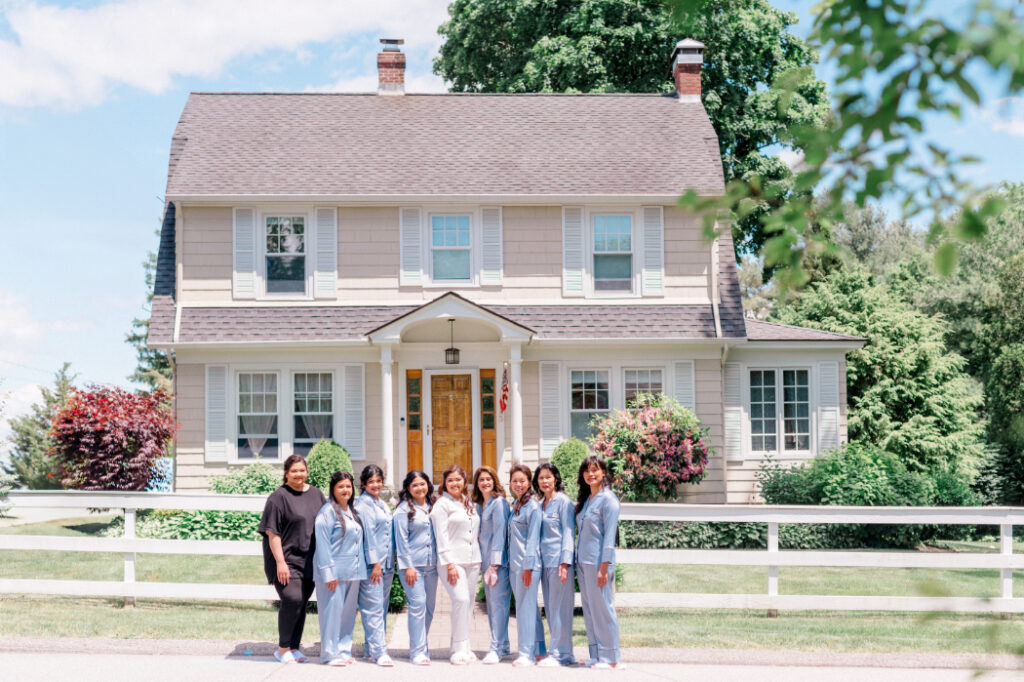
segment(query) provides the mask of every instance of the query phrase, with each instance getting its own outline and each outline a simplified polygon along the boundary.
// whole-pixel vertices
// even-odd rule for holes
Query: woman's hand
[[[415,585],[418,578],[418,573],[414,567],[410,567],[405,570],[405,576],[406,582],[410,587]]]
[[[459,577],[457,568],[455,564],[447,564],[447,579],[450,585],[454,586],[457,585]]]
[[[336,589],[338,582],[338,580],[331,580],[326,583],[327,588],[329,592],[333,593]]]
[[[608,582],[608,578],[609,562],[605,562],[600,565],[597,575],[597,587],[603,588]]]
[[[485,572],[483,578],[485,584],[492,588],[496,586],[498,580],[497,573],[499,566],[497,565],[491,565]]]
[[[280,584],[285,586],[289,583],[290,577],[290,569],[284,561],[278,561],[276,564],[276,571],[277,579]]]
[[[524,569],[522,572],[522,580],[525,587],[529,588],[532,583],[532,569]]]
[[[568,570],[569,564],[564,563],[559,566],[558,573],[560,583],[565,583],[568,577]]]
[[[371,584],[376,585],[381,583],[382,579],[383,571],[379,562],[374,564],[371,572],[370,579]]]

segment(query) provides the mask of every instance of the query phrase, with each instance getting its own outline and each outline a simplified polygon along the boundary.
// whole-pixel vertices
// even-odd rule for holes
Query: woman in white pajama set
[[[314,556],[315,580],[321,636],[320,662],[332,666],[344,666],[352,663],[352,640],[358,606],[357,604],[361,581],[367,577],[368,548],[360,519],[351,504],[354,488],[352,475],[337,471],[331,478],[329,489],[330,501],[322,507],[316,517],[314,527],[317,544]]]
[[[575,518],[573,503],[564,492],[561,475],[554,463],[543,463],[536,469],[533,479],[533,487],[541,500],[542,516],[540,547],[542,567],[541,585],[551,638],[549,656],[540,662],[539,666],[550,667],[575,665],[576,661],[573,653],[572,634],[574,603],[574,576],[573,565]]]
[[[619,628],[614,606],[612,583],[614,577],[616,533],[620,507],[619,500],[612,491],[606,463],[600,457],[590,456],[581,463],[578,476],[579,492],[576,509],[577,543],[576,559],[589,651],[588,665],[595,668],[620,668]]]
[[[360,476],[360,486],[363,492],[355,501],[353,505],[361,517],[368,542],[370,560],[377,565],[371,572],[368,578],[361,583],[359,598],[359,608],[361,613],[365,638],[364,655],[382,666],[394,665],[387,651],[386,628],[386,617],[394,574],[394,555],[392,531],[392,512],[386,503],[377,497],[383,485],[383,472],[377,465],[366,465]]]
[[[456,665],[464,665],[478,660],[470,648],[469,631],[475,599],[481,559],[478,538],[480,519],[473,506],[466,490],[467,476],[461,467],[454,465],[443,471],[441,482],[442,494],[434,503],[430,514],[437,546],[439,577],[452,600],[450,661]]]
[[[394,514],[393,529],[397,554],[398,574],[408,602],[409,658],[414,665],[426,665],[430,663],[428,644],[428,634],[434,611],[438,578],[436,564],[436,544],[427,504],[434,491],[427,474],[419,470],[412,470],[406,475],[399,497],[401,501]]]

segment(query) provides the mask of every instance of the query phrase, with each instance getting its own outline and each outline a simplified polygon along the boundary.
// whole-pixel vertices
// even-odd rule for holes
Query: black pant
[[[314,590],[314,581],[310,579],[302,579],[292,576],[287,585],[283,585],[275,579],[274,586],[280,598],[280,606],[278,616],[279,640],[279,648],[299,649],[304,627],[307,604]]]

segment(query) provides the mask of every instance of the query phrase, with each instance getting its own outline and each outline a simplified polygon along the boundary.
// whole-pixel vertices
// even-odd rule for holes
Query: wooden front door
[[[463,375],[436,375],[431,377],[432,451],[432,479],[436,485],[440,485],[440,477],[444,470],[453,464],[459,464],[471,477],[473,464],[472,393],[471,374]]]

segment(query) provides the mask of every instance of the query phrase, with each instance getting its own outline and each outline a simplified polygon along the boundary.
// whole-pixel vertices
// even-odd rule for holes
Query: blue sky
[[[379,36],[405,37],[408,57],[407,91],[442,91],[445,85],[429,71],[440,41],[435,28],[445,19],[448,0],[289,0],[152,0],[63,2],[0,0],[0,230],[5,248],[0,251],[0,394],[7,393],[7,417],[24,412],[63,361],[70,361],[81,382],[124,384],[135,364],[134,351],[123,342],[133,317],[144,315],[143,259],[155,247],[170,137],[189,90],[271,91],[370,91],[376,88],[375,58]],[[984,163],[968,173],[978,184],[1021,179],[1020,159],[1024,157],[1024,99],[969,111],[960,125],[937,120],[930,133],[957,151],[979,155]],[[810,9],[818,0],[777,0],[776,6],[799,13],[801,35],[810,25]],[[982,90],[992,98],[998,95],[998,80],[981,80]]]

